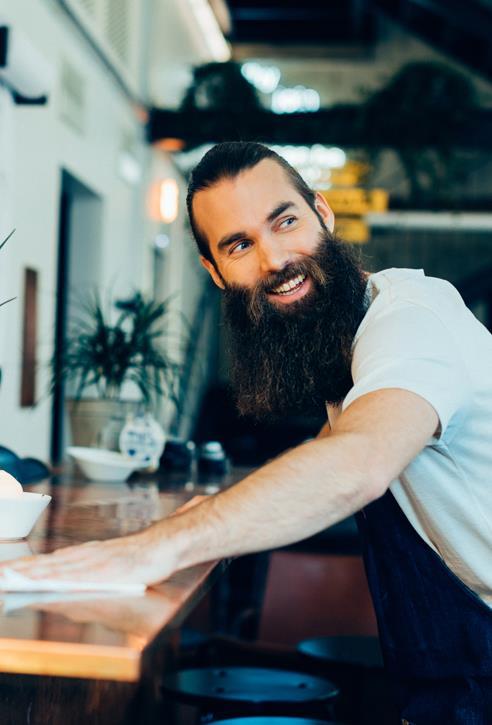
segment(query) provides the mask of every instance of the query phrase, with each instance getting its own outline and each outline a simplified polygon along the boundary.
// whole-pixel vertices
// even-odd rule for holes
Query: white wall
[[[153,0],[151,39],[151,72],[149,82],[149,91],[153,104],[157,106],[174,107],[178,106],[183,96],[183,91],[191,80],[191,67],[213,60],[212,53],[211,40],[205,28],[199,26],[193,14],[191,0]]]
[[[47,107],[12,106],[4,93],[0,95],[0,236],[14,224],[18,231],[0,257],[1,283],[0,298],[18,295],[19,299],[0,310],[0,362],[3,372],[3,382],[0,391],[0,444],[13,448],[19,454],[48,458],[51,427],[51,402],[47,396],[48,362],[53,350],[60,180],[63,167],[103,199],[102,240],[99,269],[93,271],[102,286],[117,295],[126,294],[134,287],[150,291],[152,280],[152,240],[159,227],[148,220],[145,202],[149,182],[163,170],[153,163],[154,153],[144,142],[144,130],[133,106],[55,0],[0,0],[0,20],[20,29],[51,64],[56,80]],[[37,393],[40,401],[34,410],[19,408],[21,362],[23,269],[26,265],[39,272]],[[68,62],[82,79],[85,96],[83,112],[69,123],[66,119],[66,99],[61,88],[62,69]],[[142,169],[142,180],[135,186],[129,185],[118,173],[119,152],[129,136],[134,138],[133,151]],[[165,288],[182,284],[184,275],[182,254],[183,230],[177,224]],[[181,51],[193,55],[196,38],[182,36]],[[153,6],[167,9],[169,17],[175,15],[178,4],[153,0]]]

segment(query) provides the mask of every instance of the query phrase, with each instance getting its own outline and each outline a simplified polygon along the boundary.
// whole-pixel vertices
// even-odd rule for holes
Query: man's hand
[[[2,568],[7,567],[30,578],[37,579],[77,580],[89,582],[107,582],[142,583],[148,585],[155,584],[169,577],[177,567],[171,549],[168,557],[164,556],[157,562],[152,555],[153,537],[149,535],[149,529],[136,534],[103,541],[95,541],[59,549],[49,554],[26,557],[0,565],[0,576]],[[169,518],[178,516],[193,508],[210,496],[197,495],[173,512]]]
[[[80,545],[67,547],[48,554],[29,557],[10,562],[4,562],[0,568],[0,576],[3,568],[7,567],[30,578],[37,579],[52,579],[88,582],[114,582],[154,584],[170,576],[176,567],[176,562],[164,556],[158,563],[152,556],[151,542],[147,541],[146,530],[137,534],[104,541],[94,541]]]

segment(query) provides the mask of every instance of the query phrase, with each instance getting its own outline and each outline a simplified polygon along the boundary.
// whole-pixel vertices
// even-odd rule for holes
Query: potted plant
[[[177,389],[180,366],[166,350],[170,327],[165,324],[170,313],[169,300],[160,302],[145,297],[138,291],[131,298],[114,302],[114,321],[104,309],[99,298],[95,296],[81,307],[81,313],[70,326],[65,346],[61,356],[52,360],[52,390],[56,385],[65,384],[72,393],[72,399],[67,401],[72,427],[72,443],[83,446],[98,445],[102,447],[117,448],[118,435],[125,421],[126,415],[140,407],[156,410],[158,402],[164,398],[177,402]],[[138,393],[134,400],[124,400],[121,395],[131,382]]]

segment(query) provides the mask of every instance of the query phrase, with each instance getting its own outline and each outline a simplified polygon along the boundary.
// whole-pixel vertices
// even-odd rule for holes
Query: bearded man
[[[421,270],[390,269],[369,276],[333,235],[334,217],[324,198],[309,189],[295,170],[268,148],[255,143],[225,143],[210,149],[193,172],[188,195],[188,212],[203,264],[223,293],[233,350],[233,374],[240,411],[262,417],[311,412],[326,404],[329,419],[317,438],[289,451],[248,476],[237,485],[135,535],[85,545],[18,562],[14,567],[32,577],[106,579],[156,583],[175,571],[203,562],[282,546],[310,536],[356,512],[365,547],[365,561],[387,668],[393,676],[401,717],[419,725],[492,722],[492,568],[489,563],[492,541],[492,501],[489,478],[492,467],[492,337],[467,309],[454,287],[445,281],[426,277]]]

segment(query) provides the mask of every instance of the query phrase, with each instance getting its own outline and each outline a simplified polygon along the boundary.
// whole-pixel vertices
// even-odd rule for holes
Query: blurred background
[[[59,463],[80,428],[98,421],[98,444],[107,446],[127,414],[143,402],[168,435],[198,441],[219,439],[234,462],[252,466],[315,432],[322,421],[288,420],[280,426],[259,426],[237,417],[228,387],[227,346],[221,327],[220,297],[198,262],[185,212],[185,193],[189,172],[213,142],[250,138],[270,144],[293,164],[313,187],[323,192],[336,213],[338,233],[359,250],[367,270],[413,266],[454,283],[481,322],[492,327],[492,2],[482,0],[233,0],[0,0],[0,240],[15,232],[0,253],[0,287],[2,299],[16,298],[0,310],[0,444],[21,454]],[[94,404],[92,410],[70,410],[72,398]]]

